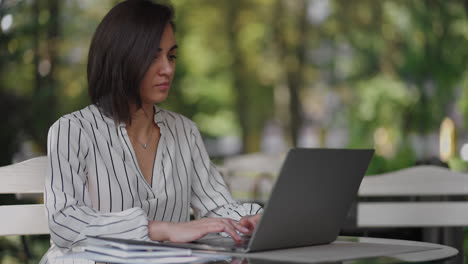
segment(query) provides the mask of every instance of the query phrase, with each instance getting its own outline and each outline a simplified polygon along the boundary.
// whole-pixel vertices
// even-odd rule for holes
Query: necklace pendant
[[[148,148],[147,147],[147,144],[141,144],[144,149]]]

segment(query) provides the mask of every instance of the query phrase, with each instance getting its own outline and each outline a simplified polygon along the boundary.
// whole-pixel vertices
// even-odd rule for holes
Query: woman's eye
[[[178,58],[177,57],[176,55],[170,55],[168,56],[170,60],[174,60]]]

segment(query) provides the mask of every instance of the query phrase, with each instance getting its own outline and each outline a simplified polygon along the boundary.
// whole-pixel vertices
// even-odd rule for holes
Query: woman
[[[221,176],[210,161],[197,128],[193,122],[183,116],[155,106],[168,98],[175,69],[177,46],[174,35],[173,13],[171,8],[144,0],[128,0],[116,5],[104,18],[96,30],[90,47],[87,72],[90,98],[93,104],[79,111],[64,116],[50,127],[48,139],[49,172],[46,179],[45,199],[51,234],[52,246],[45,258],[63,253],[86,241],[87,235],[134,239],[182,242],[195,240],[209,233],[226,232],[236,241],[242,240],[239,233],[250,234],[259,220],[261,208],[255,204],[239,204],[232,199]],[[197,220],[191,221],[189,211],[192,206]]]

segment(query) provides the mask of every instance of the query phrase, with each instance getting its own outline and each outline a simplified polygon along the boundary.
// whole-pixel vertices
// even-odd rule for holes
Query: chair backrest
[[[247,201],[266,202],[267,198],[268,198],[276,178],[280,170],[286,155],[285,153],[276,154],[250,153],[252,154],[247,154],[229,157],[225,158],[223,165],[219,167],[224,176],[227,183],[234,197],[241,200]]]
[[[250,153],[252,154],[247,154],[234,156],[225,158],[223,165],[223,168],[229,173],[243,172],[266,173],[272,173],[277,174],[280,170],[283,162],[286,156],[286,153],[278,154]]]
[[[47,167],[47,156],[41,156],[18,163],[2,167],[0,167],[0,194],[18,194],[43,193],[45,176]],[[22,235],[45,234],[49,233],[45,209],[43,204],[27,204],[23,205],[4,205],[0,206],[0,236],[15,235]]]
[[[357,208],[357,227],[435,227],[468,226],[468,202],[462,200],[454,201],[457,197],[468,195],[468,174],[452,171],[448,169],[436,166],[424,165],[383,174],[365,177],[359,191],[359,198],[369,197],[373,200],[383,199],[386,201],[359,201]]]

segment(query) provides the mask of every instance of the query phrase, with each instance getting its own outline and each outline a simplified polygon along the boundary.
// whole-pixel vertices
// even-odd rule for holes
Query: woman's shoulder
[[[81,109],[64,115],[59,118],[51,127],[58,126],[62,123],[67,123],[70,125],[79,127],[84,129],[86,126],[92,122],[97,122],[97,120],[102,120],[102,117],[97,107],[93,105],[89,105]]]
[[[163,123],[164,125],[168,125],[169,127],[182,128],[185,130],[192,130],[196,125],[194,122],[187,117],[179,113],[174,112],[160,107],[156,107],[155,115],[155,119],[158,124]]]

